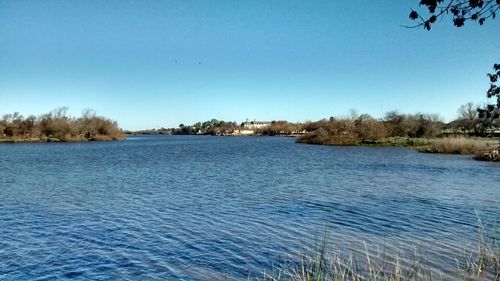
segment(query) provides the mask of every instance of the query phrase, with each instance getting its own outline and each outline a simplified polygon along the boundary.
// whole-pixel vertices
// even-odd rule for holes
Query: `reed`
[[[264,274],[259,280],[274,281],[290,280],[295,281],[404,281],[408,280],[417,281],[446,280],[489,280],[500,281],[500,245],[498,241],[499,233],[498,228],[492,233],[487,231],[479,218],[478,222],[478,241],[477,245],[464,250],[463,255],[456,258],[457,264],[454,275],[445,275],[432,268],[429,262],[415,250],[411,258],[399,256],[400,251],[396,256],[372,256],[365,243],[365,255],[361,258],[351,253],[347,253],[337,250],[328,250],[326,239],[322,239],[320,243],[316,243],[312,251],[306,252],[295,259],[288,259],[279,266],[274,268],[272,272]]]

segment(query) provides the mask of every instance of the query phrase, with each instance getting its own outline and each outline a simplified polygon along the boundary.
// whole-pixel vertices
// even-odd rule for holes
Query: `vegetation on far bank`
[[[480,106],[468,103],[458,108],[458,118],[448,123],[443,122],[438,114],[425,114],[421,113],[405,114],[394,111],[388,112],[382,119],[376,119],[367,114],[359,114],[352,110],[349,117],[323,119],[315,122],[294,123],[285,121],[258,122],[260,126],[253,126],[252,122],[246,122],[239,125],[235,122],[230,122],[214,119],[189,125],[180,124],[178,128],[145,130],[133,132],[126,131],[127,134],[144,134],[193,135],[253,135],[276,136],[298,136],[297,143],[343,146],[366,145],[411,147],[423,152],[474,155],[480,160],[500,161],[499,145],[500,123],[499,118],[480,118]]]
[[[212,135],[216,136],[225,135],[239,135],[237,132],[245,129],[245,125],[234,122],[229,122],[216,119],[212,119],[203,122],[199,122],[189,125],[180,124],[178,128],[165,128],[134,131],[125,131],[126,134],[135,135]],[[282,120],[268,122],[270,123],[262,128],[248,129],[253,131],[252,135],[276,136],[279,135],[286,136],[295,134],[298,132],[303,130],[302,124],[298,123],[294,123]]]
[[[32,115],[25,117],[16,112],[13,114],[5,114],[0,121],[0,142],[56,142],[99,141],[124,139],[125,136],[119,128],[117,122],[111,120],[105,117],[97,116],[95,112],[91,110],[87,110],[83,111],[81,117],[71,117],[67,116],[68,107],[62,107],[37,117]]]
[[[366,114],[353,114],[349,117],[337,119],[333,118],[303,124],[307,133],[299,137],[297,141],[301,143],[329,145],[369,145],[414,147],[423,152],[475,155],[479,160],[500,161],[500,157],[498,154],[499,140],[493,137],[499,127],[498,120],[488,121],[488,123],[479,118],[477,109],[468,104],[459,110],[460,117],[456,120],[447,124],[441,121],[438,114],[401,114],[395,111],[387,113],[383,119],[376,119]]]

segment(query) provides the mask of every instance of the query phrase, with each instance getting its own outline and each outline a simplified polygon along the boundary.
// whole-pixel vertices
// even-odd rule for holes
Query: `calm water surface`
[[[0,145],[0,280],[25,280],[58,278],[105,279],[175,279],[198,280],[220,278],[226,274],[236,278],[256,276],[283,258],[300,251],[315,239],[323,235],[336,247],[356,252],[365,241],[370,249],[383,249],[388,252],[394,249],[417,246],[436,267],[446,271],[455,265],[454,257],[465,245],[476,242],[476,209],[483,221],[494,225],[500,217],[500,166],[472,160],[468,157],[417,153],[410,150],[397,148],[333,147],[296,144],[292,138],[242,137],[163,136],[132,138],[126,141],[89,143]]]

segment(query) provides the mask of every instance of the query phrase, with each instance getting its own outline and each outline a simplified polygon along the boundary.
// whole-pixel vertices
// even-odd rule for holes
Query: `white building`
[[[257,120],[249,121],[248,120],[245,122],[243,122],[243,128],[246,129],[252,130],[264,128],[271,125],[271,122],[265,121],[255,121]]]
[[[232,132],[232,135],[254,135],[254,131],[253,130],[245,129],[237,129]]]

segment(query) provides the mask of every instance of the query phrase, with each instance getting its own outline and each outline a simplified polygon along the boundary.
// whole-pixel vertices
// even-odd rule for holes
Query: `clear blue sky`
[[[419,29],[406,29],[399,25],[410,24],[408,16],[411,7],[417,7],[419,1],[369,0],[345,1],[257,1],[174,1],[80,0],[40,1],[0,0],[0,114],[17,111],[25,115],[45,113],[58,106],[69,106],[71,115],[79,115],[83,108],[94,108],[98,113],[117,120],[124,129],[134,129],[175,126],[213,118],[240,122],[247,118],[263,120],[286,119],[292,121],[315,120],[325,117],[346,115],[351,107],[379,118],[387,111],[396,109],[402,112],[439,112],[447,122],[454,118],[458,107],[467,102],[485,102],[484,93],[488,86],[486,74],[500,57],[500,19],[490,21],[481,27],[472,24],[460,29],[453,27],[449,18],[435,25],[430,32]]]

